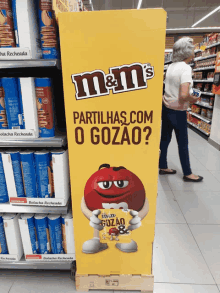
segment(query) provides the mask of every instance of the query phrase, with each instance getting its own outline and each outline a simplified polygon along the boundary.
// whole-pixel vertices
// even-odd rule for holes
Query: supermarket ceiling
[[[163,7],[167,12],[168,17],[167,22],[167,28],[179,28],[190,27],[196,22],[220,5],[220,0],[184,0],[180,1],[170,0],[142,0],[142,4],[141,8],[146,8]],[[136,9],[138,4],[139,0],[92,0],[93,4],[94,10],[101,10],[124,9]],[[220,10],[199,24],[197,27],[220,26]]]

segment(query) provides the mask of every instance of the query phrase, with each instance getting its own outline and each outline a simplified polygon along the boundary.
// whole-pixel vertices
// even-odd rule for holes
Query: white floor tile
[[[15,280],[12,276],[5,274],[6,273],[2,270],[0,270],[0,293],[8,293],[13,284]]]
[[[71,293],[76,292],[75,285],[73,281],[68,277],[60,276],[39,276],[35,275],[37,276],[28,276],[25,278],[17,278],[17,279],[12,286],[10,293]]]
[[[158,191],[164,191],[162,190],[167,191],[171,191],[170,187],[167,181],[167,175],[158,175]]]
[[[218,284],[220,284],[220,225],[189,225],[190,228],[195,238],[204,257],[216,282]]]
[[[197,285],[179,284],[173,284],[159,283],[155,283],[154,288],[154,293],[219,293],[219,291],[216,285]]]
[[[205,154],[199,157],[197,155],[198,160],[209,170],[220,171],[220,153],[218,150],[218,154],[217,154],[213,152],[208,152]]]
[[[182,176],[182,169],[180,161],[179,156],[168,156],[168,166],[169,168],[177,170],[179,174],[180,173]],[[202,163],[201,164],[197,158],[195,158],[191,153],[190,155],[190,163],[192,171],[193,172],[197,171],[198,170],[203,170],[207,171],[207,169]]]
[[[211,175],[214,175],[217,180],[220,181],[220,171],[209,171],[213,174]]]
[[[186,223],[186,222],[175,198],[172,192],[173,191],[158,191],[157,203],[156,222],[157,223]]]
[[[211,285],[215,283],[196,243],[187,225],[185,224],[156,224],[153,261],[153,273],[155,277],[155,282],[177,283],[190,284]]]
[[[174,195],[177,200],[181,210],[187,222],[191,224],[220,224],[220,193],[211,191],[173,191]]]
[[[193,172],[197,175],[203,176],[204,180],[201,182],[193,183],[195,182],[184,182],[182,178],[182,175],[178,174],[177,174],[173,176],[167,176],[167,182],[168,182],[171,189],[175,191],[201,191],[220,191],[220,181],[219,181],[208,171],[200,170],[202,171],[199,171]]]

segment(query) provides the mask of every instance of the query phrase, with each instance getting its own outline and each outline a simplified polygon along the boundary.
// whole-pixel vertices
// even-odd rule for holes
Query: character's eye
[[[109,189],[112,185],[113,182],[109,181],[105,181],[101,182],[98,182],[98,186],[102,189]]]
[[[129,182],[130,181],[124,180],[120,180],[118,181],[114,181],[115,186],[119,188],[124,188],[128,186]]]

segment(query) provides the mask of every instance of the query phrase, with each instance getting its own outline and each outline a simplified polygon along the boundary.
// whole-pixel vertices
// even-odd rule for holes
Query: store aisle
[[[220,152],[215,149],[206,141],[190,129],[189,131],[189,142],[191,166],[194,173],[200,175],[204,176],[204,181],[200,183],[187,183],[183,182],[177,147],[174,136],[170,146],[168,158],[169,164],[169,168],[173,168],[177,170],[177,175],[169,176],[160,176],[158,184],[158,196],[153,265],[155,278],[155,286],[154,293],[215,293],[220,292],[220,215],[219,211],[220,207]]]
[[[200,183],[186,183],[182,181],[182,175],[178,155],[177,146],[174,138],[171,143],[169,150],[169,167],[177,169],[177,175],[169,176],[160,176],[158,183],[158,201],[157,206],[156,229],[153,263],[155,279],[155,286],[154,293],[220,293],[220,287],[220,199],[220,153],[202,138],[191,130],[189,130],[189,139],[191,162],[192,168],[195,173],[204,176],[204,181]],[[25,272],[17,271],[0,271],[0,293],[66,293],[75,292],[75,287],[70,278],[70,272],[49,272],[29,271]]]

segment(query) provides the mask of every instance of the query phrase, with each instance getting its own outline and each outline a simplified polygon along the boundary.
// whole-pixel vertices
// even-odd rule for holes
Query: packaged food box
[[[207,97],[201,97],[201,102],[209,104],[209,98]]]
[[[209,109],[207,111],[207,118],[212,119],[213,111]]]
[[[204,117],[207,117],[207,109],[202,109],[201,111],[201,115]]]
[[[214,105],[214,98],[212,96],[209,101],[209,105],[212,106]]]
[[[212,86],[208,83],[207,82],[204,86],[204,92],[209,92],[211,87]]]
[[[211,79],[214,78],[214,72],[208,72],[207,77],[207,79]]]
[[[201,83],[196,83],[195,88],[201,90],[202,90],[203,84]]]

